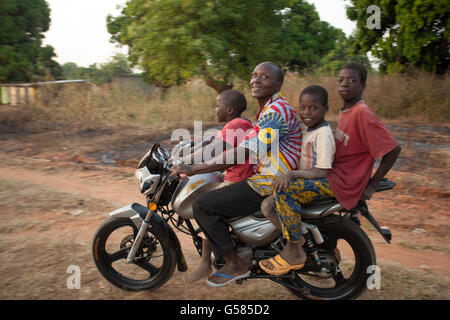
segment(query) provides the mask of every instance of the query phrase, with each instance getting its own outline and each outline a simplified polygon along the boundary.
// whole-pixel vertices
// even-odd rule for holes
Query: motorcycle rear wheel
[[[335,275],[331,275],[327,277],[322,275],[314,275],[310,276],[297,272],[294,279],[285,279],[276,282],[286,285],[289,290],[299,297],[309,299],[327,299],[331,300],[346,299],[354,299],[361,295],[367,287],[367,281],[371,273],[369,267],[376,265],[376,259],[374,249],[370,240],[363,230],[353,222],[345,218],[340,218],[339,222],[327,224],[321,224],[319,227],[321,232],[326,235],[326,240],[319,248],[318,253],[320,258],[333,262],[338,265],[341,271]],[[338,248],[340,243],[347,247],[346,252],[349,256],[353,250],[353,256],[347,261],[343,258],[341,262],[340,252],[333,251],[338,243]],[[352,266],[345,266],[352,263],[355,264]]]
[[[93,246],[93,254],[95,263],[100,273],[112,284],[126,291],[136,291],[156,289],[169,280],[174,271],[176,264],[176,251],[166,242],[161,240],[164,231],[159,229],[155,224],[147,233],[136,255],[137,260],[130,264],[126,263],[126,259],[132,244],[137,234],[138,230],[134,223],[128,218],[113,218],[106,221],[99,227],[94,237]]]

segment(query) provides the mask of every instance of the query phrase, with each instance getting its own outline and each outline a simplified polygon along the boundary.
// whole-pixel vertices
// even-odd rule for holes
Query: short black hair
[[[299,99],[300,100],[304,94],[309,94],[314,95],[318,97],[321,104],[322,105],[326,107],[327,105],[328,107],[328,94],[326,89],[318,85],[311,85],[307,87],[301,92]]]
[[[266,61],[259,64],[267,64],[271,65],[274,70],[275,70],[277,77],[278,80],[282,85],[284,81],[284,73],[281,67],[277,64],[273,62],[269,61]]]
[[[355,62],[351,62],[346,64],[340,69],[351,69],[356,71],[359,73],[360,77],[361,84],[365,84],[367,80],[367,70],[364,65]]]
[[[223,104],[226,106],[231,106],[234,110],[234,114],[236,115],[240,115],[246,110],[247,106],[247,102],[245,96],[240,92],[236,90],[230,89],[229,89],[220,93],[217,98],[219,99],[223,99]]]

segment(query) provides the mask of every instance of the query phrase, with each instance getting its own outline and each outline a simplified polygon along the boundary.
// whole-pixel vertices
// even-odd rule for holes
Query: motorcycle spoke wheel
[[[372,244],[366,234],[357,225],[350,221],[342,219],[339,223],[321,225],[321,232],[326,235],[327,241],[318,247],[318,254],[323,266],[333,266],[321,272],[304,271],[298,270],[294,279],[284,280],[287,287],[295,294],[303,298],[314,299],[353,299],[359,296],[367,287],[367,280],[369,276],[367,271],[369,266],[377,264]]]
[[[111,264],[121,259],[125,259],[126,258],[128,253],[128,249],[127,248],[123,248],[112,254],[108,254],[107,259]]]
[[[318,273],[312,272],[309,274],[303,274],[299,273],[298,276],[307,284],[312,287],[319,288],[331,288],[335,289],[346,284],[345,283],[352,280],[357,262],[353,251],[351,247],[345,240],[339,239],[337,242],[337,249],[341,252],[346,253],[341,256],[339,264],[334,252],[319,252],[319,257],[322,261],[334,266],[337,270],[336,274],[326,273]]]
[[[94,257],[97,267],[104,277],[113,284],[125,290],[134,291],[153,289],[161,285],[169,279],[173,272],[176,264],[176,259],[174,250],[167,244],[160,241],[162,234],[161,230],[155,229],[149,230],[136,254],[136,260],[132,263],[127,263],[127,258],[138,230],[129,218],[109,219],[104,225],[100,227],[94,239]]]
[[[338,285],[344,282],[346,280],[343,276],[341,271],[340,273],[340,269],[339,271],[335,276],[334,274],[333,278],[335,282],[337,286]]]
[[[126,261],[128,254],[130,248],[123,248],[114,254],[109,256],[117,258],[121,256],[122,257],[114,261],[110,260],[111,262],[110,267],[118,273],[119,273],[121,277],[126,278],[130,281],[137,280],[142,281],[149,280],[154,277],[160,272],[162,267],[164,263],[164,258],[162,254],[149,258],[150,262],[146,260],[148,257],[140,257],[138,252],[137,256],[137,260],[130,264]],[[161,251],[161,247],[158,247],[157,252]],[[120,255],[125,251],[125,254]]]
[[[134,263],[141,268],[146,271],[150,274],[150,277],[158,273],[161,269],[150,263],[146,261],[138,261]]]

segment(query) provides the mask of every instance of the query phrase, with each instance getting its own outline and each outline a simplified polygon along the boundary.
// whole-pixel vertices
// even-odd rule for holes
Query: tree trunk
[[[233,84],[231,83],[226,83],[226,81],[219,81],[214,79],[209,73],[204,66],[203,68],[202,66],[202,70],[203,78],[204,80],[207,85],[215,90],[219,94],[224,91],[233,88]]]
[[[439,44],[438,53],[439,51],[438,58],[439,56],[438,61],[436,68],[436,74],[439,75],[445,75],[448,70],[448,41],[444,36],[444,31],[441,35],[441,38]]]

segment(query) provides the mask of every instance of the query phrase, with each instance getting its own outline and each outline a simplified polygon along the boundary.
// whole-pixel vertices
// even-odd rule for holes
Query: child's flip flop
[[[296,265],[291,265],[286,261],[285,261],[279,254],[274,257],[266,260],[259,261],[259,265],[263,271],[264,271],[268,274],[273,275],[282,275],[287,273],[292,270],[298,270],[304,267],[304,263]],[[273,265],[273,269],[269,269],[262,264],[264,262],[269,262]]]
[[[209,281],[208,279],[207,284],[213,287],[219,287],[224,286],[232,282],[237,280],[246,278],[250,276],[251,272],[249,271],[241,275],[236,276],[232,276],[224,274],[217,272],[214,273],[214,275],[230,279],[224,283],[215,283],[211,281]]]

